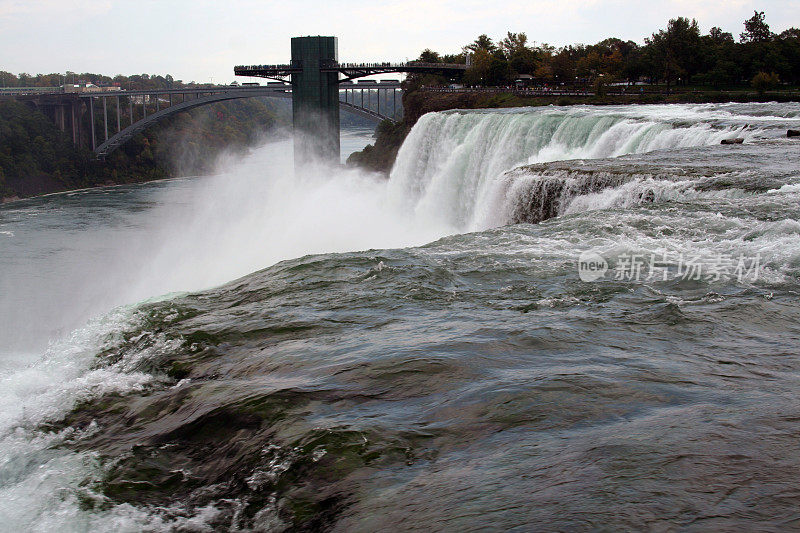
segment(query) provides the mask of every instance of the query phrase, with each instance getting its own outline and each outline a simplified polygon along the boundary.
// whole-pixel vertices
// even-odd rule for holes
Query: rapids
[[[290,142],[270,142],[243,160],[221,160],[218,175],[69,193],[0,206],[0,530],[62,531],[355,530],[555,529],[784,529],[797,527],[800,420],[798,341],[800,337],[800,145],[784,133],[800,125],[799,104],[726,104],[455,111],[425,115],[408,135],[388,180],[350,168],[292,169]],[[586,253],[607,262],[608,272],[597,281],[583,281],[578,269]],[[716,275],[684,276],[687,262],[713,261]],[[744,137],[743,145],[720,146],[720,139]],[[737,260],[751,267],[746,276],[735,275]],[[642,277],[624,264],[639,257]]]

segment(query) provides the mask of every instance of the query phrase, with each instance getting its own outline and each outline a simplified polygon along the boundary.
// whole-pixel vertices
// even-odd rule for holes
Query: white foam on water
[[[168,347],[166,338],[140,353],[130,354],[109,368],[91,368],[97,353],[119,341],[119,331],[138,327],[140,317],[135,306],[107,310],[115,305],[140,302],[153,296],[213,287],[286,259],[305,255],[423,244],[455,230],[410,217],[388,201],[386,179],[363,171],[311,166],[294,172],[291,141],[268,144],[246,159],[223,161],[220,174],[195,181],[181,180],[164,189],[157,205],[147,210],[139,222],[150,226],[138,239],[134,233],[113,229],[86,229],[102,254],[111,258],[100,267],[87,268],[82,279],[71,280],[85,287],[69,294],[91,296],[83,302],[60,298],[61,312],[101,314],[86,325],[51,343],[43,354],[14,352],[13,359],[0,350],[4,361],[0,374],[0,515],[12,530],[53,530],[58,523],[64,531],[199,528],[216,514],[211,507],[189,517],[163,510],[143,510],[121,505],[99,513],[83,511],[78,496],[99,498],[80,483],[100,468],[92,454],[70,452],[57,446],[74,433],[50,434],[41,425],[60,419],[75,406],[110,393],[124,394],[139,391],[153,382],[153,376],[137,371],[137,361]],[[97,295],[96,285],[101,278],[107,292]]]
[[[700,199],[730,199],[752,197],[753,193],[734,188],[706,191],[700,191],[694,188],[699,184],[694,180],[687,180],[673,181],[651,178],[637,179],[634,175],[631,180],[617,187],[610,187],[595,193],[579,195],[568,200],[559,214],[576,214],[596,210],[630,207],[650,203],[669,201],[688,201]]]
[[[74,519],[82,513],[77,500],[78,486],[95,467],[91,454],[80,454],[58,448],[66,439],[79,438],[78,432],[70,428],[62,431],[41,430],[42,423],[59,421],[76,403],[89,402],[110,393],[125,393],[141,390],[153,381],[153,376],[131,370],[131,361],[121,362],[111,367],[94,369],[90,368],[98,352],[118,338],[118,331],[137,322],[136,314],[129,308],[120,308],[74,332],[65,339],[52,343],[44,355],[24,368],[7,370],[0,378],[0,517],[4,517],[0,529],[14,530],[45,531],[56,529],[67,531],[83,531],[80,519],[64,521],[65,513]],[[92,425],[84,431],[94,430]]]
[[[456,112],[431,113],[422,117],[412,130],[400,150],[391,175],[391,197],[416,214],[467,231],[484,229],[504,219],[492,200],[498,197],[496,188],[504,186],[499,178],[503,173],[520,165],[561,160],[606,158],[635,153],[719,144],[722,139],[739,137],[749,140],[761,134],[761,130],[748,128],[741,121],[721,127],[700,123],[685,127],[677,127],[668,121],[655,119],[657,113],[650,111],[645,118],[626,109],[553,108],[531,110],[514,110],[494,113]]]
[[[786,184],[777,189],[772,189],[768,191],[767,190],[768,194],[781,194],[800,193],[800,183],[793,183],[789,184]]]
[[[119,505],[97,512],[83,511],[79,497],[99,498],[80,482],[95,475],[99,466],[93,454],[69,452],[56,445],[77,435],[69,430],[53,433],[40,429],[43,423],[59,420],[76,405],[112,392],[122,394],[147,387],[154,378],[136,370],[136,357],[148,357],[147,353],[130,354],[111,367],[92,369],[94,358],[122,329],[137,324],[136,307],[111,308],[173,291],[191,291],[218,285],[283,260],[308,254],[418,245],[449,234],[494,226],[503,221],[496,185],[503,173],[521,164],[563,159],[609,157],[655,150],[715,144],[730,136],[758,136],[730,111],[671,105],[662,109],[640,107],[624,109],[558,108],[488,112],[444,112],[422,116],[401,148],[389,181],[364,171],[312,167],[295,173],[290,142],[271,143],[244,160],[224,162],[220,175],[195,181],[184,180],[164,188],[157,202],[133,222],[147,225],[142,237],[123,239],[113,229],[91,235],[109,260],[102,264],[102,285],[94,269],[69,279],[92,297],[84,301],[59,301],[59,312],[82,316],[102,315],[51,344],[44,354],[2,353],[7,362],[0,374],[0,528],[36,531],[132,531],[181,527],[202,530],[217,511],[203,508],[196,515]],[[798,249],[798,230],[769,223],[744,230],[737,220],[706,220],[708,231],[723,232],[711,245],[726,251],[742,249],[744,231],[753,232],[746,245],[774,258]],[[590,212],[632,201],[641,182],[573,201],[570,209]],[[627,242],[624,235],[614,242],[596,241],[610,251],[623,248],[686,247],[682,238],[635,235]],[[662,117],[667,110],[676,119],[691,121],[705,113],[723,113],[728,123],[715,127],[702,123],[680,128]],[[527,250],[562,251],[565,257],[575,252],[575,243],[567,235],[528,245]],[[664,194],[685,194],[690,188],[686,183],[662,184]]]

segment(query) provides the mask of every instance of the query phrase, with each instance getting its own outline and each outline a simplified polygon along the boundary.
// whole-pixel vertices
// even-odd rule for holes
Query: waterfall
[[[591,183],[569,185],[553,179],[537,181],[542,201],[549,202],[537,216],[525,216],[518,207],[509,205],[506,194],[515,178],[525,178],[525,172],[507,173],[522,165],[562,160],[610,158],[631,154],[717,144],[724,138],[743,137],[749,140],[764,130],[748,126],[743,120],[708,119],[704,122],[691,121],[690,116],[697,111],[682,105],[683,114],[676,114],[670,106],[649,106],[636,110],[582,106],[566,108],[552,107],[481,111],[449,111],[425,114],[413,128],[400,150],[390,177],[390,195],[417,216],[465,231],[478,230],[497,225],[522,221],[535,222],[558,213],[558,207],[551,201],[564,197],[566,190],[590,192],[625,181],[622,176],[594,176]],[[659,119],[660,114],[654,107],[670,108],[669,119]],[[531,188],[525,190],[530,200]]]
[[[419,120],[401,148],[390,178],[358,169],[337,167],[294,169],[291,140],[279,139],[243,158],[238,154],[222,159],[216,176],[67,193],[1,207],[0,242],[5,252],[0,270],[0,516],[7,530],[211,530],[216,506],[248,505],[250,487],[277,465],[293,477],[317,461],[316,430],[322,421],[350,431],[347,415],[386,442],[330,441],[349,461],[382,449],[406,463],[404,440],[423,442],[419,458],[427,461],[429,445],[460,451],[459,440],[441,447],[416,430],[420,391],[429,384],[453,387],[430,391],[451,401],[432,417],[437,427],[465,404],[467,418],[455,417],[456,429],[473,426],[477,417],[500,421],[507,405],[512,439],[528,416],[530,401],[552,391],[551,383],[531,396],[514,396],[518,386],[508,364],[534,344],[551,360],[562,362],[562,346],[575,346],[584,372],[586,333],[573,318],[599,320],[592,307],[613,318],[635,316],[627,296],[611,314],[597,295],[579,292],[573,263],[593,238],[613,251],[639,250],[763,256],[772,270],[764,296],[736,287],[722,287],[766,313],[750,325],[767,324],[797,292],[800,228],[797,211],[800,176],[786,128],[800,128],[800,104],[718,104],[689,106],[558,107],[430,113]],[[274,404],[313,416],[291,427],[312,454],[310,463],[293,462],[294,444],[284,456],[262,455],[273,445],[255,439],[258,460],[248,466],[232,453],[243,482],[205,484],[192,494],[194,507],[120,503],[97,492],[117,463],[91,441],[110,428],[165,430],[160,421],[183,425],[207,414],[194,390],[211,385],[210,409],[234,401],[236,410],[265,395],[273,383],[291,393]],[[129,394],[137,410],[153,400],[150,420],[120,412],[119,427],[94,421],[93,407],[104,411],[103,400]],[[159,370],[168,355],[177,363],[202,357],[203,379],[182,378]],[[634,321],[623,320],[620,330],[595,329],[612,356],[606,367],[617,365],[619,331],[629,334]],[[689,200],[620,217],[592,211],[654,203],[664,200]],[[665,313],[669,328],[680,312],[672,299],[653,306],[654,294],[646,292],[644,304]],[[535,223],[561,216],[574,216],[542,225],[456,236],[452,234],[516,223]],[[220,338],[219,350],[196,349],[195,334]],[[742,358],[775,352],[772,342],[747,349]],[[525,331],[538,308],[544,311],[540,332]],[[474,404],[480,390],[490,391],[499,403]],[[745,145],[710,147],[729,137],[745,137]],[[660,315],[650,313],[640,336],[644,340]],[[372,405],[384,399],[400,407],[393,413]],[[743,331],[744,340],[769,337],[756,329]],[[658,340],[644,355],[663,352],[663,338]],[[143,455],[156,470],[169,462]],[[795,310],[774,324],[795,324]],[[777,293],[786,272],[791,292]],[[561,306],[571,318],[552,323]],[[429,486],[462,475],[458,468]],[[713,200],[699,213],[693,199]],[[318,360],[320,366],[303,367],[305,355]],[[273,438],[271,422],[258,437]],[[214,497],[215,489],[241,492]],[[174,294],[213,288],[208,294]],[[116,436],[102,445],[123,446]],[[172,490],[172,474],[160,489]],[[482,382],[483,376],[512,380]],[[342,374],[331,365],[350,365]],[[473,346],[475,359],[462,357]]]

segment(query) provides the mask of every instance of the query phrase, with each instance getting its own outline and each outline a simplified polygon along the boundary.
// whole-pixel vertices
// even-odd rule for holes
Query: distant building
[[[80,83],[76,84],[66,84],[62,86],[64,93],[89,93],[96,92],[119,91],[123,89],[117,84],[112,86],[102,87],[96,85],[92,83]]]
[[[155,102],[156,98],[149,95],[137,95],[133,96],[129,96],[131,102],[136,105],[149,104]]]
[[[515,84],[518,88],[523,87],[529,87],[533,85],[534,79],[532,75],[528,74],[520,74],[515,81]]]

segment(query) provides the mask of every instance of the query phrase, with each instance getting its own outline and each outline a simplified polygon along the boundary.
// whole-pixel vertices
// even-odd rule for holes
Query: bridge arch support
[[[291,88],[284,88],[261,87],[257,88],[233,88],[197,93],[195,97],[166,107],[144,117],[125,128],[121,128],[116,133],[94,148],[95,156],[99,159],[103,159],[128,142],[134,137],[149,127],[178,113],[214,103],[238,99],[259,97],[282,98],[292,98]],[[344,101],[339,101],[340,107],[357,115],[378,122],[382,120],[392,120],[392,118],[374,110]],[[149,95],[144,93],[129,94],[116,92],[104,94],[87,94],[81,98],[89,99],[88,106],[93,107],[93,99],[98,98],[140,97],[144,98]],[[188,94],[184,91],[177,90],[173,92],[160,90],[159,94]]]

